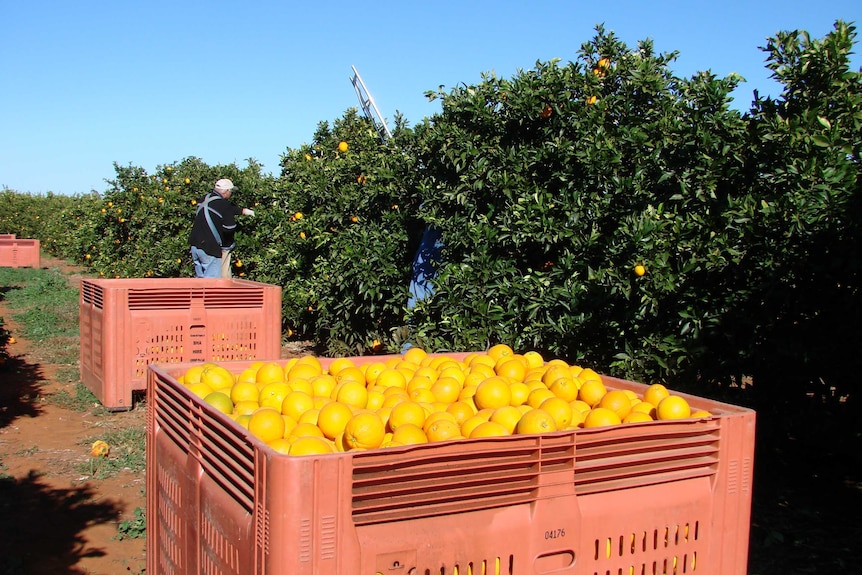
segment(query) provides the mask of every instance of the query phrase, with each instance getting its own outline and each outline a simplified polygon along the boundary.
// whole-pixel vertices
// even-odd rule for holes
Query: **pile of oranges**
[[[557,359],[546,362],[538,352],[515,353],[507,344],[498,344],[483,352],[470,353],[459,359],[445,355],[431,355],[419,348],[410,348],[401,356],[357,362],[350,358],[335,358],[324,368],[319,358],[309,355],[288,360],[285,364],[258,361],[238,375],[215,363],[195,365],[177,379],[190,390],[278,452],[290,455],[308,455],[381,448],[460,439],[543,433],[657,420],[710,416],[706,411],[693,411],[684,397],[670,393],[661,383],[648,386],[640,396],[631,390],[607,389],[600,375],[590,368],[582,368]]]

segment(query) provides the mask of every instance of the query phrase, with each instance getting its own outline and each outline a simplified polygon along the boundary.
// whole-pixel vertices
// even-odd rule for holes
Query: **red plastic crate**
[[[465,440],[316,456],[294,457],[278,454],[175,381],[189,366],[151,365],[148,370],[147,437],[147,573],[152,575],[198,573],[290,575],[321,574],[454,575],[517,574],[638,575],[675,574],[742,575],[746,573],[752,484],[755,413],[751,410],[686,395],[693,407],[711,411],[711,418],[652,422],[538,435]],[[645,385],[604,377],[608,388],[629,388],[641,394]],[[226,366],[237,374],[252,362],[235,362]],[[354,358],[357,362],[381,360],[377,357]]]
[[[135,279],[84,279],[80,289],[80,379],[108,409],[131,409],[133,392],[147,390],[147,364],[240,360],[279,357],[281,342],[281,290],[279,286],[237,279],[159,278]]]
[[[40,267],[41,262],[40,257],[40,242],[36,239],[19,239],[14,237],[13,233],[11,238],[0,238],[0,267],[31,267],[36,268]]]

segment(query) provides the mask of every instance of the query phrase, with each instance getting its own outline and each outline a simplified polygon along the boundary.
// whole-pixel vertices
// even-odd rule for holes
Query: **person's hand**
[[[247,208],[243,208],[242,210],[242,214],[245,215],[251,216],[255,216],[255,212],[251,209]]]

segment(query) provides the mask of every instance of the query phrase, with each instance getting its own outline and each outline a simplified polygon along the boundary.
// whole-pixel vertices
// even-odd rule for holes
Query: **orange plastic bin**
[[[0,267],[28,267],[37,268],[41,266],[40,251],[40,241],[36,239],[25,239],[15,238],[13,233],[11,238],[0,238]]]
[[[147,381],[146,366],[152,362],[168,363],[249,360],[268,357],[279,357],[281,344],[281,288],[275,285],[236,279],[162,278],[132,279],[84,279],[80,291],[80,378],[106,408],[116,410],[131,409],[134,391],[146,391]]]
[[[693,408],[710,410],[713,416],[686,420],[639,423],[530,436],[523,435],[454,441],[316,456],[292,457],[276,453],[233,421],[196,397],[175,380],[191,365],[152,365],[148,366],[147,449],[147,573],[152,575],[201,573],[289,575],[333,574],[451,575],[526,574],[613,575],[679,574],[740,575],[746,574],[752,485],[755,414],[752,410],[686,395]],[[641,394],[645,385],[604,377],[607,388],[631,389]],[[237,374],[252,362],[222,363]],[[354,361],[379,361],[379,356]]]

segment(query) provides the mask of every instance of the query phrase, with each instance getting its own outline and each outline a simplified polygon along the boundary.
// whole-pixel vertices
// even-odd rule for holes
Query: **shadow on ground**
[[[20,417],[34,417],[39,415],[42,410],[40,402],[42,390],[45,382],[41,367],[37,364],[30,364],[24,361],[19,357],[8,357],[0,368],[0,429],[5,428]]]
[[[0,478],[0,557],[4,558],[0,563],[0,575],[17,575],[25,573],[34,575],[53,574],[85,575],[74,566],[84,557],[101,556],[105,554],[103,550],[88,545],[81,534],[86,527],[95,524],[118,520],[121,511],[117,504],[105,500],[97,501],[98,491],[87,485],[64,488],[53,487],[43,482],[39,475],[32,472],[26,477],[18,479],[7,476]]]

